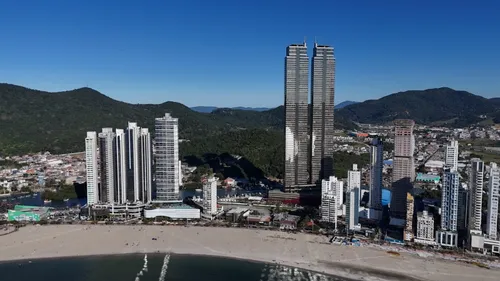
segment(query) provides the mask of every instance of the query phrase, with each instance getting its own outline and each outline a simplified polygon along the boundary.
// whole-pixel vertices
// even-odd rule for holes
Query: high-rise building
[[[311,173],[311,183],[314,184],[333,175],[334,129],[334,122],[335,64],[334,49],[329,46],[319,45],[315,43],[312,60],[311,93],[312,98],[311,117],[310,123],[311,151],[310,165]]]
[[[353,164],[352,170],[348,170],[347,189],[348,191],[355,187],[360,188],[361,186],[361,172],[358,168],[357,164]]]
[[[128,202],[135,202],[140,201],[139,190],[140,192],[140,178],[141,174],[140,163],[140,127],[134,122],[129,122],[126,131],[126,138],[125,138],[127,158],[126,172],[127,178],[127,185],[126,196]]]
[[[308,90],[309,68],[309,60],[305,41],[303,44],[293,44],[287,47],[285,62],[285,162],[285,167],[284,184],[285,188],[295,187],[308,184],[309,179],[308,166],[309,159],[308,138]]]
[[[152,155],[151,142],[151,138],[148,129],[139,127],[136,122],[129,122],[126,131],[125,139],[126,155],[126,197],[128,202],[150,202],[152,199],[152,163],[151,159]]]
[[[395,218],[395,220],[391,220],[391,224],[399,225],[404,223],[406,208],[406,195],[413,188],[412,183],[415,177],[414,160],[413,154],[414,154],[415,141],[413,133],[413,129],[415,124],[413,120],[399,119],[394,121],[395,128],[394,139],[393,176],[392,183],[392,194],[390,207],[391,213],[391,218]]]
[[[322,194],[321,203],[321,215],[322,221],[329,222],[334,224],[336,229],[337,224],[338,208],[338,206],[337,199],[334,192],[330,191]]]
[[[347,196],[346,207],[346,224],[348,229],[351,230],[358,229],[360,228],[359,221],[359,217],[360,195],[360,187],[353,187],[348,190]]]
[[[490,163],[490,172],[488,194],[488,209],[487,216],[486,233],[490,239],[494,240],[498,239],[498,215],[499,209],[500,187],[500,169],[496,163]]]
[[[344,192],[343,189],[343,181],[339,180],[336,176],[332,176],[327,180],[322,180],[322,190],[321,188],[322,195],[327,194],[333,194],[336,198],[337,209],[342,211],[343,197]]]
[[[451,166],[447,166],[443,175],[441,206],[441,225],[440,230],[436,231],[436,243],[445,247],[458,247],[458,232],[460,188],[459,177],[458,172]]]
[[[459,180],[459,174],[455,170],[450,167],[450,170],[445,171],[444,175],[443,175],[441,213],[441,230],[444,230],[456,232],[457,231],[458,213],[458,205],[459,189],[460,185]]]
[[[87,132],[87,136],[85,140],[85,146],[86,168],[87,194],[87,204],[92,205],[98,203],[99,198],[98,189],[98,169],[99,169],[97,161],[97,147],[98,149],[97,132]]]
[[[456,171],[458,167],[458,162],[459,148],[458,141],[454,140],[452,140],[449,145],[446,146],[445,153],[445,165],[449,167],[452,171]]]
[[[484,162],[477,158],[473,158],[471,161],[471,165],[469,173],[469,204],[468,213],[469,217],[468,222],[468,228],[469,232],[481,233],[482,201],[483,184],[484,176]]]
[[[217,210],[217,181],[218,179],[214,177],[209,177],[203,184],[203,209],[204,213],[211,215],[212,215],[216,214]]]
[[[115,196],[117,204],[125,204],[127,201],[126,193],[127,181],[126,166],[127,164],[125,134],[123,129],[115,129],[115,150],[114,154],[115,168],[115,174],[114,172],[115,180]]]
[[[414,197],[409,193],[407,193],[406,204],[406,223],[404,231],[404,240],[407,241],[412,241],[414,237],[413,223],[414,209]]]
[[[100,170],[100,179],[99,198],[98,202],[104,202],[115,203],[115,138],[115,134],[112,128],[103,128],[101,133],[98,134],[99,140]]]
[[[382,212],[382,194],[383,172],[383,143],[381,139],[375,137],[372,141],[370,148],[370,169],[369,192],[369,208],[378,211]]]
[[[433,243],[435,239],[434,238],[434,220],[433,216],[426,211],[422,211],[424,212],[419,212],[417,215],[417,231],[416,240],[424,241],[428,241],[428,243]]]
[[[141,128],[140,135],[140,166],[141,170],[140,193],[140,200],[143,202],[150,202],[153,200],[152,195],[152,156],[151,139],[149,131],[147,128]]]
[[[155,145],[156,187],[157,192],[156,201],[170,202],[179,200],[179,168],[180,170],[179,159],[178,132],[178,118],[174,118],[170,114],[166,113],[164,117],[158,118],[155,119]]]

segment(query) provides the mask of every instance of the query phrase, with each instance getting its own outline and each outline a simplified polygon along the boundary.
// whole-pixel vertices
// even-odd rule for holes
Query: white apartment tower
[[[469,232],[481,232],[482,201],[483,184],[484,174],[484,162],[477,158],[473,158],[471,161],[471,165],[469,173],[469,202],[468,215],[469,213],[468,228]]]
[[[98,203],[98,197],[99,199],[98,190],[98,175],[97,152],[98,143],[97,140],[97,133],[93,131],[91,132],[87,132],[87,136],[85,140],[85,146],[86,168],[87,194],[87,203],[89,206]]]
[[[178,133],[178,118],[174,118],[167,112],[164,117],[158,118],[155,119],[155,153],[156,177],[157,201],[170,202],[179,200],[179,185],[180,181],[179,176],[180,171],[179,158]]]
[[[360,188],[361,186],[361,172],[358,168],[357,164],[353,164],[353,169],[348,171],[347,187],[347,191],[349,191],[354,188]]]
[[[434,219],[432,215],[428,214],[427,210],[417,214],[417,232],[416,239],[432,242],[434,242]]]
[[[445,155],[445,165],[449,167],[451,171],[456,171],[458,167],[458,162],[459,148],[458,141],[454,140],[452,140],[449,145],[446,146]]]
[[[500,169],[495,162],[490,164],[490,169],[489,186],[488,190],[489,194],[488,199],[488,209],[487,218],[486,233],[490,239],[496,240],[499,238],[497,229],[498,221],[499,204],[500,192]]]
[[[338,210],[342,210],[343,198],[343,182],[336,177],[334,176],[330,176],[328,180],[322,180],[322,199],[325,194],[331,194],[336,197],[336,201],[337,207]],[[340,211],[338,214],[341,215]]]
[[[219,179],[212,176],[206,180],[203,185],[203,209],[204,213],[211,215],[215,215],[217,212],[217,180]]]
[[[338,207],[337,199],[333,191],[332,191],[322,194],[321,205],[321,217],[322,221],[329,222],[334,224],[336,229],[337,225]]]
[[[100,168],[100,181],[99,196],[98,201],[108,203],[115,203],[115,165],[114,161],[115,155],[114,156],[115,146],[115,134],[112,128],[103,128],[101,133],[98,134],[99,140]]]
[[[126,191],[127,182],[126,165],[126,155],[125,134],[123,129],[116,129],[115,134],[116,135],[115,140],[115,155],[114,159],[115,163],[115,186],[116,196],[115,196],[117,204],[124,204],[127,202]]]

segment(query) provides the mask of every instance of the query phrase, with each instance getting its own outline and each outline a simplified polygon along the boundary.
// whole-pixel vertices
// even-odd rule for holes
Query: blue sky
[[[89,86],[113,98],[134,103],[159,103],[169,100],[181,102],[187,105],[246,106],[275,106],[283,103],[283,64],[286,45],[293,43],[300,43],[306,35],[311,47],[315,36],[320,44],[334,45],[337,60],[336,89],[336,104],[346,100],[359,101],[376,98],[401,90],[422,89],[445,86],[465,90],[488,97],[500,96],[500,1],[418,1],[406,0],[356,1],[326,0],[306,1],[256,0],[250,1],[228,0],[175,0],[164,1],[59,0],[0,1],[0,81],[48,91],[57,91]]]

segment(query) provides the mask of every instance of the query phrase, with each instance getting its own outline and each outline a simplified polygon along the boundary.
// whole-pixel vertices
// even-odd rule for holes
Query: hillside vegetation
[[[130,104],[112,99],[90,88],[82,88],[64,92],[50,93],[9,84],[0,84],[0,155],[16,155],[46,151],[56,154],[79,151],[83,151],[86,131],[100,131],[102,127],[125,128],[128,121],[137,122],[141,126],[154,130],[154,118],[163,116],[167,112],[179,119],[180,138],[189,140],[181,143],[181,157],[193,156],[189,159],[203,159],[205,154],[215,154],[228,153],[242,156],[252,165],[266,175],[280,176],[283,168],[283,123],[284,111],[282,106],[277,108],[265,111],[255,111],[220,108],[210,113],[199,113],[177,102],[167,102],[160,104]]]
[[[364,102],[347,106],[337,111],[337,117],[361,123],[386,123],[399,118],[407,118],[415,120],[419,124],[446,124],[450,126],[467,126],[481,121],[481,115],[486,115],[490,117],[496,116],[498,110],[500,106],[496,99],[489,99],[463,91],[458,91],[448,88],[437,88],[420,91],[409,91],[401,92],[389,95],[376,100],[368,100]]]

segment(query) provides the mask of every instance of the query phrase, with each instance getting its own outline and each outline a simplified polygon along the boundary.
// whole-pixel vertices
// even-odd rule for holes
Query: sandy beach
[[[210,255],[252,260],[287,265],[360,280],[377,280],[377,276],[384,280],[434,280],[438,281],[499,280],[500,270],[484,269],[463,263],[429,258],[420,258],[403,252],[400,256],[392,256],[384,251],[365,247],[341,246],[329,244],[326,237],[304,234],[290,234],[282,232],[250,229],[169,226],[84,225],[53,225],[49,226],[27,226],[14,233],[0,237],[0,261],[57,257],[132,253],[167,252],[181,254]]]

